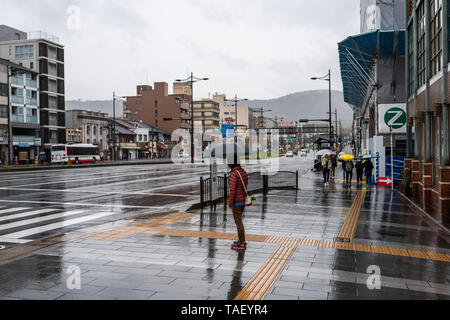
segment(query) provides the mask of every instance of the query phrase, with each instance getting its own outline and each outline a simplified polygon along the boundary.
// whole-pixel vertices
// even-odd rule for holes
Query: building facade
[[[110,122],[108,114],[84,110],[67,110],[66,115],[66,125],[67,129],[79,130],[81,134],[79,142],[72,141],[72,143],[77,143],[99,145],[100,155],[106,159],[109,155],[109,140]]]
[[[200,101],[194,101],[194,122],[201,122],[203,130],[216,129],[220,129],[220,112],[219,103],[212,100],[205,99]]]
[[[32,70],[16,64],[4,59],[0,59],[2,78],[3,84],[1,85],[2,89],[3,102],[0,102],[2,112],[2,116],[8,118],[7,122],[2,120],[2,127],[3,135],[8,134],[2,139],[3,144],[7,144],[7,152],[2,162],[13,164],[32,164],[38,160],[41,147],[39,116],[39,91],[37,79],[37,73]]]
[[[47,160],[50,160],[50,149],[53,144],[63,144],[66,142],[65,109],[65,83],[64,60],[64,47],[59,43],[59,39],[44,32],[34,32],[26,33],[16,29],[1,24],[0,29],[0,57],[14,62],[37,72],[38,73],[37,86],[39,89],[39,95],[38,100],[40,104],[39,112],[40,128],[40,132],[43,150],[46,152]]]
[[[9,89],[8,70],[6,65],[0,63],[0,161],[3,165],[8,163],[9,155],[9,148],[8,144],[9,138]]]
[[[407,18],[408,24],[406,33],[407,51],[406,71],[407,95],[408,99],[407,110],[408,158],[405,164],[412,173],[412,198],[417,203],[433,217],[448,227],[450,223],[450,160],[449,151],[450,147],[449,130],[450,81],[449,66],[449,37],[448,33],[449,21],[449,0],[409,0],[407,4]]]
[[[171,133],[178,129],[190,130],[190,106],[191,96],[182,94],[168,94],[168,84],[164,82],[154,83],[154,87],[147,85],[143,85],[137,86],[137,95],[128,97],[124,106],[124,119],[134,121],[142,121],[155,127],[159,128],[164,131]],[[171,118],[171,121],[165,121],[164,118]]]

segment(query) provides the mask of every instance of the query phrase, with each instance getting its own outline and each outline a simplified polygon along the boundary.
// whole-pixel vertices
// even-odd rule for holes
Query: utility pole
[[[116,159],[116,126],[115,103],[116,98],[115,93],[114,91],[113,93],[113,129],[112,127],[113,133],[113,151],[112,149],[113,155],[113,159],[111,160],[115,161]]]
[[[188,78],[184,79],[177,79],[176,82],[189,82],[190,84],[191,98],[190,104],[191,114],[191,127],[190,131],[191,137],[190,136],[191,142],[191,163],[194,164],[195,162],[194,138],[194,97],[193,84],[196,82],[209,80],[209,78],[197,78],[193,76],[193,72],[191,72],[191,74]],[[170,118],[167,118],[166,121],[169,121]]]
[[[226,102],[234,102],[235,110],[235,134],[234,141],[237,142],[237,138],[238,120],[238,102],[244,101],[248,101],[248,99],[241,99],[236,96],[238,95],[235,95],[235,98],[230,100],[225,99]]]
[[[329,121],[329,136],[330,144],[331,148],[333,146],[333,142],[332,140],[333,136],[332,127],[332,105],[331,98],[332,100],[331,89],[331,70],[329,70],[328,74],[325,76],[318,78],[320,77],[312,77],[311,80],[321,80],[328,81],[329,83]]]

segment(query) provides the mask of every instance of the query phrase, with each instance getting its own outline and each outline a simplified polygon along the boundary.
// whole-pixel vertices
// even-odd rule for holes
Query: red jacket
[[[238,171],[241,175],[245,185],[246,189],[248,185],[248,176],[246,172],[243,168],[239,166],[231,170],[228,184],[229,184],[230,195],[228,205],[233,208],[235,203],[245,202],[246,197],[246,193],[244,188],[240,177]]]

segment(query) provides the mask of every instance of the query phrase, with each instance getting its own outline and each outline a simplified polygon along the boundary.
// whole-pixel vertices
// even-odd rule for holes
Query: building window
[[[30,69],[32,69],[33,71],[34,67],[34,62],[30,62]]]
[[[148,135],[144,135],[143,138],[144,138],[144,142],[147,142],[148,140]]]
[[[414,33],[412,25],[409,27],[408,34],[408,54],[409,52],[408,60],[409,68],[408,73],[409,71],[409,77],[408,90],[409,96],[411,96],[415,90],[414,85],[415,81],[414,70],[415,63],[414,58]]]
[[[86,126],[86,134],[89,135],[90,135],[90,126],[88,126],[90,125]]]
[[[0,105],[0,118],[8,118],[8,106],[4,105]]]
[[[8,85],[6,84],[0,83],[0,96],[6,96],[6,98],[9,94],[8,93],[9,89],[8,91]]]
[[[21,46],[16,46],[15,57],[16,60],[31,59],[34,57],[34,46],[32,45],[25,45]]]
[[[417,84],[419,89],[425,83],[426,79],[426,65],[425,60],[426,54],[425,56],[426,50],[426,36],[425,38],[426,32],[426,19],[424,1],[422,1],[417,11],[417,71]]]
[[[142,134],[139,134],[138,137],[138,141],[141,142],[142,140]]]
[[[158,101],[155,101],[155,108],[158,108]]]
[[[9,137],[8,136],[8,126],[4,125],[0,125],[0,137],[5,138]]]
[[[430,39],[431,61],[431,76],[435,75],[441,70],[443,66],[442,58],[442,0],[430,0]]]
[[[93,128],[93,134],[96,135],[97,135],[97,128],[95,125]]]

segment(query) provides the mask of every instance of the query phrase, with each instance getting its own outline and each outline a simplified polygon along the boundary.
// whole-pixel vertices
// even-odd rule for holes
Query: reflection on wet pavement
[[[155,217],[150,214],[141,219],[127,220],[120,224],[99,229],[91,228],[90,233],[43,249],[27,257],[0,265],[0,299],[130,299],[179,300],[234,299],[238,297],[286,300],[310,299],[315,300],[338,299],[450,299],[450,237],[447,232],[416,210],[395,192],[382,188],[367,191],[363,197],[352,244],[335,242],[348,217],[360,187],[344,188],[341,183],[332,183],[325,189],[318,174],[309,173],[300,179],[300,191],[276,190],[265,196],[257,195],[253,206],[246,208],[244,222],[250,240],[246,252],[237,252],[230,249],[232,239],[236,238],[236,229],[230,210],[219,204],[212,213],[208,208],[187,213],[167,208],[166,215]],[[81,290],[67,289],[67,269],[74,265],[81,269]],[[381,290],[370,290],[367,285],[369,266],[379,266],[381,271]],[[128,195],[118,202],[131,206],[166,206],[150,200]],[[166,196],[165,201],[176,203],[180,197]],[[149,212],[142,208],[138,214],[129,208],[135,217]],[[182,186],[183,194],[193,188]],[[178,191],[162,190],[166,195]],[[155,209],[153,213],[164,213],[165,210]]]

